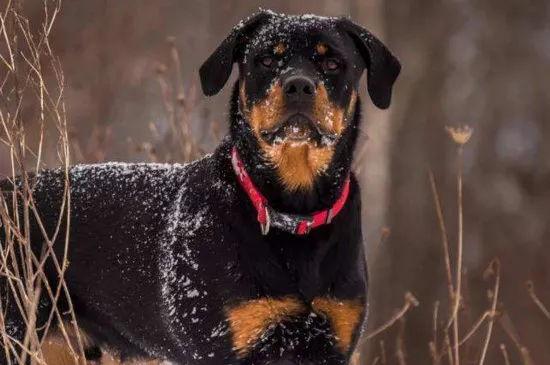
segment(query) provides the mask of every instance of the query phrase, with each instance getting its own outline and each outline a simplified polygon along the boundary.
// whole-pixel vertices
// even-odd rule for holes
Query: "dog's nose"
[[[284,81],[283,86],[283,90],[287,99],[298,101],[301,100],[308,100],[312,99],[315,92],[315,86],[314,82],[310,78],[303,76],[291,76]]]

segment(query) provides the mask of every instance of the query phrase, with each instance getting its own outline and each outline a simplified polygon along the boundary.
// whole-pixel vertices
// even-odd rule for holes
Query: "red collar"
[[[307,216],[292,214],[281,213],[274,210],[269,206],[267,200],[254,185],[245,169],[243,164],[238,155],[236,147],[233,147],[231,158],[233,168],[241,185],[248,195],[256,209],[258,213],[257,218],[261,226],[262,234],[267,235],[271,226],[275,227],[293,234],[301,235],[308,234],[311,229],[327,224],[330,224],[332,219],[341,211],[347,199],[349,192],[350,179],[349,176],[345,180],[343,189],[340,197],[331,208],[325,210],[319,211]]]

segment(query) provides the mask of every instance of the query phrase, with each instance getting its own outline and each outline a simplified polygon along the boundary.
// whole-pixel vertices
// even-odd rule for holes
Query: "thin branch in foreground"
[[[454,359],[455,365],[460,365],[460,356],[458,343],[459,338],[458,312],[460,307],[461,297],[462,271],[463,247],[463,236],[464,232],[463,223],[463,150],[464,146],[471,138],[473,131],[470,127],[466,126],[462,128],[446,128],[451,137],[458,146],[457,151],[458,168],[457,175],[457,189],[458,211],[458,244],[456,268],[456,281],[455,300],[452,317],[454,342],[455,346],[455,354]]]
[[[550,313],[543,303],[540,300],[536,294],[535,289],[534,283],[531,280],[526,282],[526,287],[530,297],[536,305],[549,320],[550,318]]]
[[[535,365],[531,358],[530,353],[527,347],[521,344],[518,338],[517,334],[514,333],[513,328],[512,330],[513,325],[509,316],[501,316],[499,323],[504,331],[513,342],[521,356],[523,365]]]
[[[500,344],[500,349],[504,359],[505,363],[505,365],[510,365],[509,357],[507,351],[506,346],[504,344]]]
[[[477,331],[485,321],[486,319],[490,317],[490,312],[486,310],[480,317],[468,332],[464,337],[464,338],[459,341],[459,346],[461,346],[469,340]]]
[[[482,353],[480,358],[479,365],[483,365],[487,352],[492,333],[494,321],[496,314],[496,307],[497,305],[500,286],[500,262],[495,259],[490,264],[483,277],[495,276],[495,282],[493,290],[490,295],[492,302],[486,336],[484,341]]]
[[[371,339],[382,333],[392,326],[409,311],[412,307],[418,307],[419,302],[413,294],[408,291],[405,295],[405,303],[403,307],[391,318],[386,323],[370,333],[365,336],[365,340]]]
[[[438,322],[438,318],[440,303],[439,301],[436,301],[434,305],[433,318],[433,326],[432,330],[433,334],[433,338],[432,340],[434,348],[437,353],[437,346],[438,340],[437,342]]]
[[[380,347],[381,361],[382,365],[386,365],[387,363],[386,359],[387,359],[385,347],[385,343],[384,340],[381,340],[379,343]]]
[[[433,341],[430,341],[428,345],[429,349],[430,356],[432,360],[432,364],[435,365],[439,365],[440,363],[440,362],[437,350],[436,345]]]
[[[445,224],[443,217],[439,194],[438,193],[433,173],[430,169],[429,174],[430,183],[433,197],[437,214],[438,222],[442,238],[442,242],[444,257],[448,287],[449,300],[453,301],[454,295],[453,280],[451,270],[450,258],[449,251],[449,246],[447,232]]]
[[[398,360],[399,365],[406,365],[406,361],[405,359],[406,355],[405,350],[404,339],[405,327],[406,321],[404,317],[402,317],[398,319],[400,324],[399,327],[398,334],[396,338],[396,356]]]
[[[76,326],[76,321],[64,280],[64,274],[68,265],[67,252],[69,228],[65,229],[65,237],[56,240],[61,222],[66,221],[66,227],[70,227],[70,199],[68,187],[69,145],[65,107],[63,97],[65,83],[62,69],[50,46],[49,36],[61,6],[61,0],[43,0],[44,21],[40,24],[30,22],[21,5],[22,1],[9,1],[5,9],[0,10],[1,27],[0,32],[6,41],[11,63],[0,89],[0,126],[4,135],[0,136],[0,143],[8,144],[12,170],[10,180],[14,186],[9,203],[0,195],[0,218],[5,226],[5,239],[0,250],[0,274],[5,279],[7,296],[2,303],[2,314],[0,330],[6,361],[11,364],[19,363],[44,364],[43,345],[53,317],[60,322],[62,316],[56,306],[63,287],[72,320],[71,324]],[[42,225],[33,197],[34,187],[28,174],[27,167],[38,169],[45,166],[43,159],[46,126],[57,132],[58,142],[57,156],[65,172],[65,190],[54,234],[51,238]],[[8,305],[12,313],[17,310],[25,333],[10,337],[5,325]],[[37,328],[37,307],[41,298],[48,298],[54,307],[46,323]],[[30,220],[40,229],[44,244],[41,251],[30,249]],[[54,263],[59,283],[56,288],[51,286],[44,272],[44,263],[51,258]],[[22,111],[27,105],[36,105],[38,115],[36,119],[23,120]],[[85,364],[83,348],[79,340],[79,355],[72,351],[75,356],[75,363]],[[58,246],[64,244],[63,257],[58,259],[52,249],[54,240]],[[26,137],[26,128],[32,128],[34,123],[37,128],[38,136],[31,138]],[[36,331],[42,331],[44,338],[39,339]]]
[[[445,343],[447,350],[446,350],[442,352],[442,356],[446,353],[448,357],[448,361],[449,365],[454,365],[454,363],[453,352],[448,350],[452,348],[450,337],[448,331],[448,329],[445,329]]]

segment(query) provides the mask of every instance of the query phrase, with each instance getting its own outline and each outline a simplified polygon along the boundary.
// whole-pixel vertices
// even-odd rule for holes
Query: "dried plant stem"
[[[195,147],[195,144],[191,135],[190,128],[189,111],[188,113],[185,92],[183,85],[183,78],[181,72],[181,63],[178,50],[175,44],[175,39],[171,36],[168,41],[170,48],[170,54],[176,73],[176,79],[175,83],[177,88],[177,103],[180,109],[181,125],[181,135],[183,146],[184,162],[188,162],[192,160]]]
[[[455,365],[460,365],[459,333],[458,314],[461,298],[462,270],[463,242],[463,191],[462,168],[463,146],[459,144],[458,149],[458,175],[457,179],[458,211],[458,250],[457,255],[456,278],[455,302],[452,315],[453,327],[453,334],[455,350],[454,355],[454,361]]]
[[[41,325],[40,330],[47,335],[53,318],[60,322],[60,328],[78,364],[85,364],[84,351],[80,333],[75,331],[79,351],[77,355],[70,345],[75,342],[69,338],[62,321],[68,314],[72,324],[77,328],[76,319],[64,277],[68,264],[69,229],[64,230],[66,236],[58,238],[61,224],[70,227],[70,200],[68,180],[70,146],[68,137],[65,106],[63,101],[64,77],[58,60],[53,54],[48,38],[61,7],[61,0],[43,0],[44,18],[36,34],[28,19],[22,12],[21,1],[8,1],[6,8],[0,9],[1,35],[5,40],[9,56],[1,58],[9,69],[0,88],[1,101],[6,108],[0,108],[0,124],[5,136],[0,140],[10,149],[12,192],[0,195],[0,216],[5,234],[5,240],[0,248],[0,273],[9,293],[8,300],[1,303],[0,327],[3,349],[8,364],[26,363],[27,359],[33,364],[44,364],[42,346],[45,336],[39,340],[37,333],[37,309],[41,298],[49,297],[53,308],[46,323]],[[43,226],[33,199],[33,188],[27,175],[27,164],[37,170],[44,165],[43,158],[44,139],[48,123],[57,131],[59,140],[58,156],[65,169],[65,189],[56,229],[51,238]],[[35,153],[26,136],[25,125],[22,116],[22,108],[29,104],[37,105],[40,113],[36,121],[39,134]],[[16,339],[7,333],[5,325],[7,309],[4,305],[10,306],[11,313],[18,311],[25,333]],[[38,254],[30,245],[30,221],[40,228],[44,244]],[[44,272],[44,264],[51,259],[54,264],[59,282],[57,288],[52,288]],[[61,314],[56,305],[62,293],[69,306],[69,312]],[[63,257],[57,257],[53,250],[54,241],[58,247],[64,243]],[[46,68],[52,77],[45,79]],[[33,163],[27,163],[33,157]],[[53,88],[48,84],[53,81]]]
[[[10,346],[11,346],[7,333],[4,332],[6,331],[0,331],[0,336],[1,334],[2,340],[3,350],[6,355],[10,353]],[[5,312],[2,301],[0,301],[0,328],[6,328]],[[7,365],[11,365],[12,364],[10,356],[6,356],[7,364]]]
[[[14,140],[15,143],[13,151],[19,158],[16,159],[18,165],[17,170],[21,177],[23,185],[22,193],[23,207],[22,211],[23,221],[23,240],[20,241],[23,245],[19,252],[22,257],[21,263],[23,266],[23,279],[25,283],[24,310],[27,325],[23,341],[22,347],[32,353],[37,352],[37,336],[35,331],[36,321],[36,313],[39,301],[41,289],[39,284],[35,285],[33,278],[32,252],[30,242],[30,233],[29,204],[31,192],[28,188],[28,177],[26,173],[25,158],[25,130],[23,121],[20,115],[22,103],[22,96],[24,88],[27,84],[31,76],[29,72],[25,81],[21,82],[19,72],[14,72],[13,79],[15,101],[17,106],[16,115],[13,120],[12,129],[16,132]],[[15,25],[22,28],[22,33],[27,40],[27,43],[31,46],[28,35],[21,23],[19,12],[21,7],[20,1],[15,1],[12,10],[12,15],[11,19]],[[21,63],[20,58],[24,58],[23,54],[19,49],[19,44],[13,41],[13,46],[15,64]],[[21,363],[26,364],[28,353],[24,350],[21,354]],[[19,224],[17,228],[22,228]]]
[[[535,289],[535,287],[533,281],[529,281],[526,283],[526,287],[530,297],[536,305],[547,318],[550,319],[550,313],[543,303],[540,300],[536,294]]]
[[[485,272],[495,276],[495,282],[494,287],[492,293],[492,302],[491,309],[489,317],[489,321],[481,355],[479,365],[483,365],[487,352],[492,333],[494,321],[496,314],[496,308],[498,300],[500,285],[500,262],[497,260],[493,260],[489,266],[488,270]]]
[[[509,357],[507,351],[506,346],[503,344],[501,344],[500,347],[501,352],[503,356],[505,363],[505,365],[510,365]]]
[[[404,336],[405,330],[405,325],[406,321],[404,317],[400,317],[402,318],[399,318],[399,324],[400,322],[398,333],[396,339],[396,356],[398,360],[399,365],[406,365],[405,354]]]
[[[387,359],[386,355],[385,344],[384,340],[382,340],[379,342],[380,348],[380,356],[382,365],[386,365],[387,363],[386,359]]]
[[[430,169],[429,176],[431,188],[435,204],[438,221],[442,238],[443,249],[445,265],[448,288],[449,300],[453,300],[454,296],[453,280],[451,270],[451,266],[449,254],[449,246],[447,232],[443,217],[442,210],[433,172]]]
[[[490,317],[490,312],[486,310],[480,317],[468,332],[464,337],[460,340],[458,345],[461,346],[469,340],[477,331],[485,321],[486,319]]]
[[[532,359],[531,358],[530,353],[527,347],[523,346],[520,350],[520,352],[522,356],[523,364],[526,365],[534,365],[534,363]]]
[[[405,295],[405,303],[401,309],[384,324],[372,332],[365,336],[365,340],[371,339],[382,333],[386,330],[391,327],[401,318],[408,312],[408,310],[419,305],[419,303],[412,293],[408,292]]]
[[[432,364],[434,365],[438,365],[440,364],[440,360],[437,351],[436,344],[432,341],[428,343],[429,348],[430,356],[432,360]]]
[[[449,350],[451,347],[451,342],[449,334],[447,328],[445,331],[445,346],[448,349],[441,354],[447,354],[448,360],[449,365],[454,365],[453,352]]]
[[[175,109],[171,100],[170,95],[169,86],[164,76],[166,69],[166,65],[159,65],[157,68],[157,81],[159,85],[162,95],[164,106],[167,113],[169,123],[171,130],[174,135],[178,135],[178,129],[176,125]]]
[[[510,319],[507,324],[503,320],[503,316],[499,322],[499,323],[504,331],[512,341],[520,354],[522,359],[523,365],[534,365],[534,364],[531,358],[529,350],[524,346],[520,342],[517,335],[513,333],[511,327],[511,323]]]
[[[437,340],[438,320],[438,315],[439,311],[440,303],[439,301],[436,301],[434,305],[433,318],[433,326],[432,330],[433,336],[433,340],[434,349],[437,349],[437,345],[438,341]]]

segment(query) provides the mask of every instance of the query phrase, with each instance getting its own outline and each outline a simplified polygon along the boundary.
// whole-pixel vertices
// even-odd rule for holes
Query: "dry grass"
[[[130,137],[126,141],[132,150],[138,152],[146,152],[151,162],[189,162],[204,156],[206,152],[203,146],[212,141],[216,142],[221,139],[219,124],[214,121],[210,121],[206,135],[207,141],[197,139],[191,129],[193,115],[198,112],[197,99],[197,90],[196,85],[191,85],[187,90],[184,86],[181,71],[183,66],[173,37],[169,37],[167,41],[169,60],[168,64],[159,63],[156,68],[156,76],[169,126],[170,133],[165,136],[160,136],[157,125],[149,123],[149,128],[153,142],[149,141],[137,143]]]
[[[69,236],[58,237],[60,224],[70,224],[70,197],[68,193],[68,184],[65,184],[64,198],[56,232],[48,237],[35,208],[28,171],[35,171],[43,166],[44,140],[46,133],[56,136],[58,144],[57,154],[60,163],[68,174],[69,158],[67,127],[63,98],[64,76],[58,61],[49,45],[49,36],[60,9],[60,1],[44,1],[42,25],[32,26],[22,12],[22,2],[11,0],[1,6],[0,13],[1,23],[0,36],[4,41],[1,58],[2,70],[0,90],[0,120],[2,133],[0,141],[9,151],[12,168],[10,180],[16,184],[17,188],[0,194],[0,214],[4,238],[0,252],[0,273],[8,298],[0,303],[0,335],[8,364],[24,363],[29,359],[32,364],[43,364],[42,339],[37,333],[36,315],[40,297],[45,293],[54,304],[64,295],[70,303],[66,286],[63,279],[68,263],[66,256]],[[9,311],[18,312],[25,324],[23,340],[14,338],[6,330],[6,316]],[[43,234],[44,243],[39,255],[30,249],[30,219],[36,221]],[[78,332],[75,341],[70,342],[68,333],[73,331],[61,324],[58,328],[76,359],[83,359],[83,346]],[[53,310],[46,324],[40,330],[47,334],[54,319],[62,323],[61,318],[69,318],[70,326],[77,327],[74,312],[64,313]],[[60,279],[59,285],[54,286],[49,283],[42,269],[47,261],[52,261]],[[33,123],[39,124],[39,134],[36,145],[31,145],[27,139],[26,128]],[[39,113],[32,121],[26,120],[24,109],[26,105],[39,105]],[[66,245],[63,257],[57,257],[52,250],[53,241]],[[46,73],[54,77],[45,80]]]
[[[459,314],[467,310],[462,291],[463,264],[464,230],[463,179],[462,165],[463,161],[463,151],[473,134],[473,129],[466,127],[457,129],[447,128],[448,132],[457,149],[457,205],[458,233],[456,241],[455,273],[453,278],[452,269],[453,263],[451,259],[448,235],[443,215],[435,178],[431,170],[428,176],[433,195],[440,232],[448,292],[448,298],[434,301],[433,318],[433,340],[428,343],[428,351],[433,365],[486,364],[491,345],[497,346],[492,340],[496,322],[514,345],[523,365],[534,365],[533,360],[527,347],[521,343],[509,316],[498,309],[503,306],[499,301],[499,292],[501,285],[501,266],[498,259],[491,260],[482,277],[487,281],[492,280],[493,284],[487,291],[489,306],[472,324]],[[363,338],[369,340],[389,329],[398,321],[403,325],[408,310],[419,305],[415,299],[415,305],[406,304],[398,313],[378,329]],[[537,296],[533,282],[529,280],[526,284],[526,291],[532,301],[545,317],[550,319],[550,312]],[[402,341],[403,335],[401,327],[396,335],[395,358],[399,365],[407,364]],[[384,342],[380,341],[379,355],[374,357],[373,364],[386,363],[387,356]],[[502,355],[502,362],[507,365],[511,363],[508,347],[501,342],[497,347]],[[447,320],[441,321],[440,304],[446,300],[451,305]],[[463,349],[467,347],[476,347],[481,349],[475,357],[471,357],[471,352]],[[484,327],[485,335],[479,334]],[[388,233],[383,233],[384,239]]]

